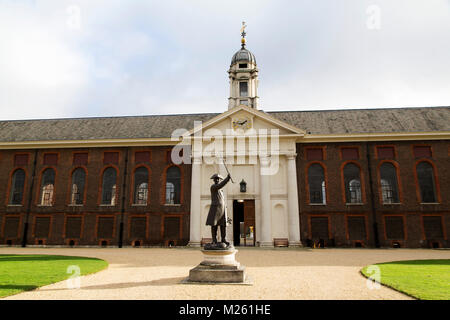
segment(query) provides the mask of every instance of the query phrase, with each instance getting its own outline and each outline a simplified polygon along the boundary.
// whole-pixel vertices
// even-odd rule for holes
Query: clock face
[[[234,119],[232,123],[233,127],[234,130],[241,129],[246,130],[251,128],[251,119],[247,117],[242,117]]]

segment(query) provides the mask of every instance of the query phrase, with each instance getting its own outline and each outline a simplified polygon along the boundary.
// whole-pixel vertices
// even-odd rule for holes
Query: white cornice
[[[301,138],[297,139],[297,142],[302,143],[315,143],[338,142],[359,142],[382,141],[401,141],[424,140],[450,140],[450,131],[439,131],[435,132],[414,132],[392,133],[379,133],[357,134],[344,134],[322,135],[308,134]]]
[[[167,146],[176,145],[178,141],[173,141],[169,138],[144,138],[140,139],[107,139],[85,140],[66,140],[44,141],[29,141],[7,142],[0,142],[0,149],[29,149],[52,148],[79,148],[102,147],[110,147],[155,146]]]
[[[175,141],[170,138],[143,138],[141,139],[107,139],[85,140],[66,140],[44,141],[28,141],[6,142],[0,142],[0,150],[11,149],[31,149],[54,148],[80,148],[103,147],[162,146],[173,146],[180,142],[182,138],[177,141]],[[306,134],[305,136],[297,134],[280,135],[279,139],[288,138],[295,139],[297,143],[318,143],[341,142],[359,142],[382,141],[402,141],[425,140],[450,140],[450,131],[439,131],[437,132],[420,132],[398,133],[349,134],[323,135]],[[197,139],[193,137],[184,137],[186,142]],[[244,136],[248,138],[251,136]]]

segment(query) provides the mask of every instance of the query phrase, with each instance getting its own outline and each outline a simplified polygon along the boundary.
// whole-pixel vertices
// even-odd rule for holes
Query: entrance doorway
[[[255,246],[255,236],[256,232],[255,227],[255,200],[233,200],[233,238],[235,246]]]

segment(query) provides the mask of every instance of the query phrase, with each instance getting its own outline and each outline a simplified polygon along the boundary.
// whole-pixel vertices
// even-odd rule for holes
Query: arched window
[[[147,168],[143,167],[139,167],[139,168],[135,170],[134,177],[134,203],[143,205],[147,204],[148,194],[148,172]]]
[[[317,204],[326,204],[326,190],[324,170],[322,166],[317,163],[315,163],[308,167],[308,181],[309,187],[310,203]]]
[[[417,176],[420,190],[421,200],[422,203],[433,203],[437,202],[436,191],[435,181],[433,168],[431,164],[425,161],[418,163],[416,168],[417,172]]]
[[[76,205],[83,204],[84,192],[85,183],[86,175],[85,170],[82,168],[78,168],[72,173],[71,194],[71,204]]]
[[[116,203],[116,178],[117,174],[115,169],[111,167],[110,167],[105,170],[103,174],[102,187],[102,197],[101,204],[108,205],[115,205]]]
[[[180,169],[176,166],[172,166],[167,170],[166,177],[166,204],[179,204],[180,202],[181,184],[180,179],[181,181],[181,176]]]
[[[54,194],[55,172],[52,168],[48,168],[43,172],[41,182],[41,191],[40,204],[44,206],[51,206],[53,203]]]
[[[380,166],[380,180],[382,199],[383,203],[387,204],[392,203],[399,203],[399,195],[398,188],[397,175],[395,166],[392,163],[386,162]]]
[[[22,204],[24,188],[25,180],[25,171],[22,169],[18,169],[13,173],[11,187],[10,199],[9,203],[14,205],[18,205]]]
[[[344,168],[344,179],[345,189],[346,203],[362,203],[362,194],[360,174],[360,170],[358,166],[352,163],[348,163]]]

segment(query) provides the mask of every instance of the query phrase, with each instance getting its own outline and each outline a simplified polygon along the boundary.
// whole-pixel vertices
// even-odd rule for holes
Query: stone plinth
[[[202,249],[203,256],[203,260],[200,265],[209,266],[223,265],[232,266],[239,266],[239,263],[235,260],[235,256],[238,251],[233,247],[225,249],[216,249],[214,250]]]
[[[235,256],[238,251],[233,246],[225,249],[217,249],[213,250],[209,249],[202,249],[203,261],[196,267],[190,270],[189,277],[183,282],[186,283],[222,284],[251,284],[245,272],[245,267],[240,265],[240,263],[235,260]]]

